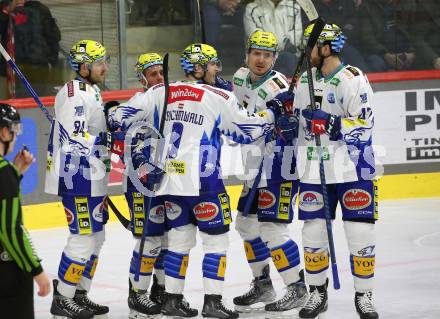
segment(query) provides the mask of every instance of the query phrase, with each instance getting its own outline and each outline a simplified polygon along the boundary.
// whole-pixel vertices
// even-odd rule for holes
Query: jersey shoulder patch
[[[282,82],[280,78],[276,77],[275,77],[272,79],[275,83],[280,89],[282,89],[286,88],[286,85]]]
[[[83,82],[80,81],[79,84],[79,90],[83,91],[87,91],[87,84]]]
[[[347,70],[355,76],[359,76],[360,74],[359,70],[356,68],[352,66],[347,66],[345,69]]]

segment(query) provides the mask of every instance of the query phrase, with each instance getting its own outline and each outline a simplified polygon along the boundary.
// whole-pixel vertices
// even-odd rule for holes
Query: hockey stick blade
[[[309,21],[312,21],[318,18],[318,14],[316,9],[312,1],[313,0],[297,0],[297,2],[306,14],[308,18]]]

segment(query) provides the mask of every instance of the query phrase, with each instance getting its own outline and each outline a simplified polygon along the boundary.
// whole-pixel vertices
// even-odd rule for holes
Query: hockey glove
[[[152,164],[146,156],[142,153],[135,153],[132,157],[133,168],[137,171],[139,179],[144,186],[149,190],[153,190],[154,186],[155,185],[160,183],[162,179],[164,174],[164,170],[159,167]]]
[[[276,120],[275,121],[277,124],[279,118],[282,114],[291,113],[293,108],[294,95],[287,92],[284,92],[279,94],[274,98],[266,103],[266,107],[271,110],[274,114]]]
[[[305,119],[307,123],[307,128],[312,134],[316,135],[327,134],[330,136],[330,140],[334,141],[338,140],[338,137],[340,133],[341,123],[341,117],[326,112],[319,109],[313,111],[309,108],[302,110],[302,115]]]
[[[96,144],[102,145],[106,146],[108,151],[118,155],[122,156],[124,152],[124,144],[125,136],[126,132],[120,131],[116,131],[118,132],[102,132],[100,133]]]
[[[233,86],[231,82],[226,80],[225,80],[219,76],[215,76],[215,87],[219,88],[232,92],[233,90]]]
[[[297,115],[290,115],[286,114],[280,116],[276,124],[276,128],[280,136],[286,141],[291,141],[298,137],[298,134],[299,120]]]

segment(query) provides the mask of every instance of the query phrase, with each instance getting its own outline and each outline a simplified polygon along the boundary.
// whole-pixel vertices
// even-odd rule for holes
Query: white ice
[[[377,224],[377,239],[375,289],[374,295],[375,303],[381,319],[440,319],[440,198],[426,199],[389,201],[380,202],[380,219]],[[107,236],[90,295],[92,300],[110,306],[110,318],[128,318],[127,296],[128,292],[128,269],[132,252],[133,242],[130,234],[118,224],[114,223],[107,226]],[[335,244],[341,285],[341,289],[336,291],[329,286],[329,308],[326,314],[319,317],[330,319],[352,319],[359,318],[356,313],[353,300],[354,292],[346,243],[341,220],[334,222]],[[248,290],[251,279],[251,273],[247,264],[239,236],[232,226],[231,237],[231,245],[228,251],[228,259],[224,295],[227,304],[232,306],[232,298]],[[68,232],[67,228],[31,232],[46,272],[52,277],[56,277],[60,255],[65,243]],[[200,243],[191,251],[185,294],[191,305],[201,310],[203,302],[203,290],[201,273],[202,249]],[[51,297],[42,298],[35,295],[36,318],[43,319],[51,318],[49,312]],[[292,238],[301,246],[301,222],[296,221],[290,226]],[[283,294],[283,283],[272,264],[271,275],[279,295]],[[331,272],[327,273],[331,280]]]

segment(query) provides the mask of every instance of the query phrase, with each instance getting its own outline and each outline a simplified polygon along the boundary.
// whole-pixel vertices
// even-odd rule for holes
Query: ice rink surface
[[[375,303],[381,319],[440,319],[440,198],[429,199],[383,201],[379,203],[380,220],[377,224],[376,273],[376,288],[374,294]],[[90,296],[94,301],[110,306],[110,318],[128,318],[127,296],[128,292],[128,271],[133,245],[132,235],[120,225],[113,223],[107,226],[107,234]],[[348,251],[341,220],[334,222],[335,242],[341,285],[339,292],[329,286],[329,310],[318,318],[335,319],[358,319],[353,302],[354,294]],[[224,295],[227,304],[232,306],[232,298],[247,291],[252,278],[251,273],[246,261],[242,242],[233,228],[230,237]],[[59,259],[69,230],[63,228],[32,232],[33,239],[48,275],[55,278],[57,273]],[[203,256],[201,244],[191,251],[185,291],[185,295],[192,306],[198,308],[200,313],[203,302],[203,290],[201,272],[201,264]],[[49,312],[51,297],[43,298],[36,296],[36,318],[43,319],[51,318]],[[302,223],[295,220],[291,227],[292,238],[300,245]],[[283,284],[272,263],[271,276],[279,295],[283,295]],[[264,316],[251,316],[251,318],[264,318]],[[295,314],[290,318],[298,318]]]

